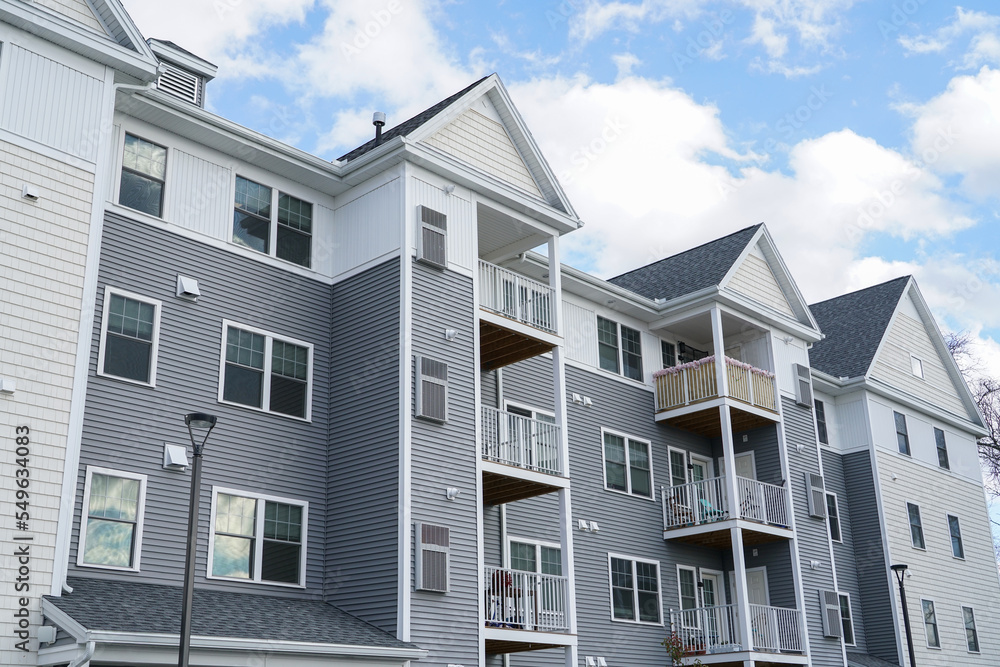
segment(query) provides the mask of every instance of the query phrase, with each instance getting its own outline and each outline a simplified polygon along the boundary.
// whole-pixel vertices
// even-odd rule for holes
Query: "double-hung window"
[[[160,312],[160,301],[105,287],[100,347],[98,363],[98,374],[154,386],[155,381]]]
[[[606,488],[648,498],[653,498],[652,474],[649,442],[630,438],[626,436],[605,431],[603,436]]]
[[[540,592],[542,612],[549,614],[565,614],[565,588],[562,580],[554,578],[563,576],[561,550],[558,546],[517,540],[512,538],[510,542],[510,561],[511,569],[521,572],[545,575],[539,579],[537,587]]]
[[[825,406],[822,400],[815,399],[814,401],[818,440],[823,444],[829,444],[829,440],[827,424],[825,413]]]
[[[839,593],[840,613],[843,632],[842,636],[845,644],[851,646],[856,644],[854,635],[853,622],[851,607],[851,603],[849,595],[845,593]]]
[[[661,340],[661,365],[664,369],[673,367],[677,365],[677,360],[676,345],[671,342]]]
[[[127,133],[125,139],[119,195],[119,204],[156,217],[162,217],[163,194],[166,170],[167,149],[163,147]]]
[[[914,548],[925,549],[925,543],[919,506],[912,503],[907,503],[907,508],[911,537],[911,543]]]
[[[973,607],[962,606],[964,624],[966,635],[968,652],[979,653],[980,649]]]
[[[602,317],[598,316],[598,353],[600,368],[639,381],[643,381],[641,339],[641,332]]]
[[[939,466],[944,469],[950,469],[948,453],[944,430],[938,428],[934,428],[935,440]]]
[[[930,600],[921,600],[927,645],[928,647],[937,648],[941,648],[940,636],[939,635],[934,602]]]
[[[301,501],[269,497],[249,492],[221,489],[213,489],[212,527],[209,568],[212,577],[227,578],[301,586],[305,586],[305,563],[308,503]]]
[[[840,519],[839,514],[838,500],[836,495],[832,493],[826,493],[827,510],[827,514],[829,525],[829,531],[831,540],[835,542],[842,542],[842,536]]]
[[[238,175],[236,182],[233,242],[259,252],[279,258],[307,268],[311,266],[311,245],[313,214],[312,204]]]
[[[947,518],[953,554],[954,558],[964,559],[964,548],[960,528],[959,517],[952,515],[948,515]]]
[[[304,419],[310,419],[312,364],[312,345],[224,321],[219,400]]]
[[[609,556],[609,561],[613,620],[661,624],[661,609],[659,575],[659,565],[655,562],[623,557]]]
[[[77,560],[78,565],[138,571],[141,545],[146,476],[144,475],[87,466],[83,504],[83,514]]]
[[[910,455],[910,447],[906,419],[904,414],[893,411],[898,450],[901,453],[908,456]]]

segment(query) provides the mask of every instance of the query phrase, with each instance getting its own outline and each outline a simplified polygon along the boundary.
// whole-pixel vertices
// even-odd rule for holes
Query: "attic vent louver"
[[[157,81],[157,88],[175,97],[199,106],[203,106],[203,97],[204,83],[203,78],[167,62],[162,62],[163,70]]]

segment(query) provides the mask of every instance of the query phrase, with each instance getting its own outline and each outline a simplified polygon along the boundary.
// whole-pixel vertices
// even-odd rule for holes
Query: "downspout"
[[[96,642],[92,640],[87,642],[86,647],[83,654],[68,664],[67,667],[87,667],[89,664],[96,650]]]

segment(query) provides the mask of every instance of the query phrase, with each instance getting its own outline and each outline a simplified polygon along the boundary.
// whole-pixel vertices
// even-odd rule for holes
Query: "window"
[[[162,217],[163,195],[167,149],[127,133],[125,139],[119,197],[119,204],[157,217]]]
[[[830,537],[832,541],[838,542],[842,542],[842,537],[837,496],[831,492],[826,494],[827,513],[829,524]]]
[[[841,592],[839,595],[841,621],[843,629],[843,638],[845,644],[851,646],[855,645],[855,641],[853,629],[853,622],[851,610],[851,604],[849,595]]]
[[[925,549],[925,545],[919,507],[911,503],[907,503],[907,508],[909,520],[912,546],[919,549]]]
[[[681,610],[685,611],[697,608],[698,604],[696,580],[696,573],[694,569],[682,566],[678,566],[678,589]],[[686,618],[693,615],[685,614],[681,618]]]
[[[939,466],[944,469],[950,469],[946,440],[944,431],[934,427],[934,432]]]
[[[672,486],[680,486],[687,484],[687,465],[685,453],[679,450],[671,449],[669,451],[671,482]]]
[[[677,365],[676,346],[672,343],[665,341],[661,341],[661,356],[662,368],[671,368]]]
[[[898,412],[893,412],[897,439],[897,443],[899,452],[908,456],[910,455],[910,449],[905,415]]]
[[[83,504],[84,510],[77,559],[77,565],[139,571],[146,476],[87,466]]]
[[[612,600],[613,620],[661,624],[658,563],[625,558],[609,556]]]
[[[953,554],[954,558],[964,559],[964,549],[960,530],[959,517],[952,515],[947,516]]]
[[[924,376],[921,359],[911,355],[911,370],[913,375],[920,378],[924,378]]]
[[[266,333],[224,322],[222,377],[219,400],[304,419],[310,419],[311,373],[312,346],[306,343],[280,339]],[[264,361],[270,360],[269,367]]]
[[[98,365],[98,374],[154,386],[155,382],[160,312],[160,302],[106,287],[104,297],[101,338]]]
[[[209,568],[212,577],[241,579],[301,586],[305,584],[304,561],[308,504],[304,502],[267,497],[247,492],[215,489],[213,493],[213,513]]]
[[[817,429],[818,441],[823,444],[829,444],[828,432],[825,414],[825,407],[823,402],[817,399],[814,400]]]
[[[928,647],[939,648],[941,647],[935,610],[934,602],[929,600],[921,600],[927,643]]]
[[[978,636],[973,608],[963,606],[962,609],[965,628],[968,651],[978,653],[980,650]]]
[[[636,440],[620,435],[604,431],[603,436],[604,443],[605,477],[606,488],[652,499],[652,477],[650,457],[650,446],[648,442]]]
[[[562,576],[561,548],[553,546],[510,539],[510,558],[511,568],[515,570],[557,576]]]
[[[311,265],[312,204],[237,175],[236,184],[233,242],[261,253],[268,254],[307,268]],[[272,205],[277,195],[277,207]]]
[[[598,316],[598,347],[600,368],[639,381],[643,380],[641,349],[641,335],[639,331]]]

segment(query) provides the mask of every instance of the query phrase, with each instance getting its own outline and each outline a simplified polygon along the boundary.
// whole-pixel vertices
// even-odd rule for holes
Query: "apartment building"
[[[16,616],[0,650],[11,665],[166,665],[176,662],[190,477],[186,412],[208,412],[219,420],[206,445],[200,506],[191,665],[661,665],[668,660],[661,642],[672,634],[693,661],[723,665],[886,665],[907,659],[890,563],[909,561],[909,612],[925,664],[988,664],[997,654],[1000,593],[974,447],[983,425],[914,282],[907,278],[809,307],[762,224],[605,281],[561,264],[560,241],[582,225],[496,74],[485,78],[330,163],[205,111],[205,92],[216,68],[166,40],[144,40],[117,3],[0,1],[0,79],[5,99],[0,139],[70,166],[14,171],[31,161],[18,153],[4,173],[4,228],[35,254],[47,243],[73,256],[41,264],[66,285],[41,284],[3,311],[23,317],[41,302],[75,294],[38,325],[13,319],[3,341],[42,357],[55,354],[38,329],[58,325],[75,345],[58,366],[29,376],[30,354],[2,361],[0,377],[18,380],[0,399],[15,407],[60,399],[64,409],[11,415],[10,429],[53,419],[51,461],[31,460],[32,503],[52,497],[49,526],[3,524],[7,572],[19,537],[47,540],[50,575],[26,599],[29,651],[20,650]],[[81,159],[67,152],[59,121],[34,112],[65,89],[69,65],[103,71],[93,160],[80,187],[79,230],[37,233],[71,215],[64,198]],[[4,447],[4,502],[16,503],[17,454]],[[4,248],[4,271],[23,280],[31,268]]]

